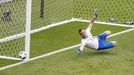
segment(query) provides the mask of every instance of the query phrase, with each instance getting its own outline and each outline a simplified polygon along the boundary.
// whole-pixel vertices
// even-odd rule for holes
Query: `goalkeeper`
[[[116,41],[106,41],[106,37],[110,35],[111,33],[111,31],[106,31],[102,33],[97,36],[95,36],[93,37],[90,31],[91,31],[93,24],[96,19],[98,15],[96,12],[93,18],[90,22],[90,23],[86,29],[82,29],[84,28],[79,29],[79,33],[82,38],[80,47],[78,48],[76,52],[77,54],[81,54],[81,53],[86,45],[87,48],[90,48],[98,50],[102,50],[114,47],[116,46]]]

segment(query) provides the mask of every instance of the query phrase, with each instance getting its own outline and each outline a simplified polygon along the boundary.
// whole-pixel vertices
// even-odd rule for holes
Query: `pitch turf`
[[[47,75],[94,75],[130,75],[134,74],[133,67],[134,69],[134,61],[133,56],[134,58],[133,51],[134,47],[133,46],[134,39],[133,38],[134,31],[132,31],[121,35],[110,38],[109,40],[115,40],[118,42],[118,46],[114,48],[103,51],[97,51],[85,48],[84,52],[79,56],[75,54],[75,52],[77,48],[71,49],[71,50],[56,54],[43,58],[33,61],[14,67],[0,71],[0,75]],[[85,27],[89,24],[88,23],[74,22],[70,23],[68,23],[61,26],[51,28],[44,31],[38,33],[32,34],[31,39],[31,57],[39,56],[40,55],[53,51],[80,43],[80,37],[78,33],[78,29],[82,27],[86,28]],[[96,35],[106,30],[110,30],[114,33],[124,30],[129,29],[125,27],[111,26],[107,25],[103,25],[95,24],[92,31],[94,35]],[[3,60],[0,60],[1,67],[6,65],[14,63],[18,61]]]
[[[78,57],[75,53],[76,48],[44,58],[34,61],[15,67],[1,71],[0,70],[0,75],[45,75],[43,74],[50,75],[132,75],[134,74],[133,69],[134,68],[133,51],[134,47],[133,46],[133,35],[134,31],[131,32],[111,38],[110,40],[114,40],[118,41],[118,46],[112,49],[110,49],[106,51],[96,51],[88,49],[85,49],[82,55]],[[40,2],[37,0],[33,0],[32,17],[32,29],[33,29],[47,25],[52,23],[61,21],[72,18],[72,17],[77,18],[89,19],[92,14],[93,9],[99,9],[100,13],[100,17],[96,20],[101,21],[107,21],[107,18],[111,17],[114,18],[118,19],[118,23],[122,23],[126,20],[132,21],[134,16],[132,13],[133,5],[132,1],[127,1],[115,0],[109,1],[103,0],[99,2],[96,0],[62,0],[64,1],[59,0],[53,1],[55,0],[46,0],[45,3],[45,17],[43,18],[39,18],[39,14]],[[65,25],[52,28],[48,29],[48,30],[33,34],[31,37],[31,57],[33,57],[37,56],[69,46],[80,43],[80,37],[78,33],[78,29],[82,27],[86,27],[88,23],[72,22],[74,23],[65,24]],[[25,11],[25,1],[21,1],[17,2],[19,0],[13,0],[16,2],[12,4],[1,5],[1,11],[0,16],[4,16],[1,14],[7,9],[11,9],[13,14],[12,18],[13,18],[11,22],[7,23],[4,22],[0,20],[1,32],[0,36],[2,39],[4,31],[5,32],[7,32],[4,36],[10,35],[15,33],[19,33],[17,32],[20,31],[15,29],[21,29],[19,28],[18,27],[18,21],[22,26],[25,22],[21,19],[25,19],[25,15],[24,17]],[[98,34],[108,29],[108,30],[112,30],[113,33],[128,29],[128,28],[112,26],[100,25],[96,24],[93,29],[93,34]],[[13,61],[2,59],[0,59],[0,67],[15,63],[19,62],[17,61]],[[9,30],[14,30],[16,31],[12,33],[7,33],[11,31]],[[21,31],[24,31],[24,27],[23,25]],[[130,8],[131,7],[129,10],[128,6],[128,4]],[[21,5],[21,7],[17,7],[20,5]],[[16,7],[18,8],[14,7],[14,6],[18,6]],[[20,10],[22,11],[24,12],[20,12]],[[74,3],[73,5],[71,4]],[[113,3],[112,5],[110,4]],[[90,6],[93,5],[95,6]],[[57,9],[54,8],[56,7]],[[56,10],[59,9],[61,10]]]
[[[134,13],[132,10],[134,6],[132,0],[127,1],[123,0],[124,1],[118,0],[114,0],[110,1],[106,0],[102,0],[98,2],[98,0],[45,0],[44,9],[44,17],[42,18],[40,18],[40,1],[38,0],[32,0],[32,19],[31,29],[36,29],[50,24],[55,23],[73,18],[89,19],[90,18],[94,15],[93,14],[94,9],[98,9],[100,13],[98,19],[97,17],[97,21],[102,21],[107,22],[108,20],[106,19],[110,18],[114,18],[117,19],[117,23],[124,23],[124,21],[133,21],[133,17],[134,17],[133,13]],[[0,20],[1,24],[0,25],[0,37],[1,39],[5,37],[20,33],[24,32],[25,30],[25,23],[26,15],[25,17],[26,12],[25,10],[26,4],[26,0],[20,0],[22,1],[14,0],[12,2],[8,3],[0,4],[0,17],[2,17],[4,12],[7,10],[11,10],[12,14],[11,17],[11,21],[7,22],[6,22],[1,19]],[[0,55],[8,56],[13,57],[18,57],[17,53],[18,54],[21,50],[24,50],[24,38],[20,38],[22,39],[13,40],[8,42],[2,43],[0,43],[1,48],[0,51],[1,52]]]

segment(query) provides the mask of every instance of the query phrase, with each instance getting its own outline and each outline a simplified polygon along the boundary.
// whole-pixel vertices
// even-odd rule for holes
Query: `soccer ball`
[[[26,58],[26,52],[22,51],[20,51],[19,56],[19,58],[24,59]]]

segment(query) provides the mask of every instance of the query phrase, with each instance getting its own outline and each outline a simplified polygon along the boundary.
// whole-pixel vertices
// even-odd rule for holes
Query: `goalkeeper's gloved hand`
[[[79,56],[81,54],[81,50],[78,48],[76,51],[76,52]]]
[[[99,15],[99,13],[97,9],[95,9],[94,12],[94,16],[96,19]]]

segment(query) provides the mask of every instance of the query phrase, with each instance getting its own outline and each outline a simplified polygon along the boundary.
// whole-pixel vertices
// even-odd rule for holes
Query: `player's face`
[[[83,37],[81,38],[86,38],[87,33],[86,32],[84,29],[82,31],[81,29],[80,35]]]

